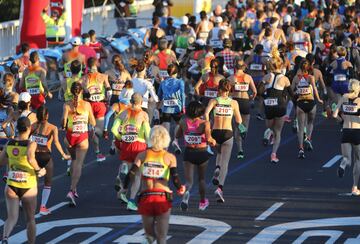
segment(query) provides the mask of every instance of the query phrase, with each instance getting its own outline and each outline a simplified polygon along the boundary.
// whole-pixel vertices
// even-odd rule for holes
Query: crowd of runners
[[[197,171],[200,200],[198,207],[202,212],[210,205],[206,195],[205,175],[208,169],[213,171],[212,183],[216,186],[215,194],[218,202],[225,203],[224,187],[234,142],[238,161],[246,157],[246,134],[251,129],[250,116],[254,116],[266,124],[263,138],[258,138],[266,146],[273,146],[269,162],[276,165],[282,156],[277,154],[284,124],[289,123],[298,137],[298,158],[305,159],[307,151],[316,150],[312,138],[315,115],[340,120],[342,161],[338,170],[338,176],[343,177],[346,168],[354,164],[352,194],[359,197],[360,157],[360,5],[359,1],[302,1],[299,6],[292,1],[240,1],[230,0],[224,9],[219,5],[209,14],[202,12],[197,17],[189,15],[182,17],[179,29],[173,26],[173,19],[153,16],[152,25],[145,34],[144,43],[148,48],[141,58],[133,58],[125,64],[121,55],[116,54],[111,57],[112,65],[108,70],[101,70],[103,50],[93,30],[71,40],[72,49],[65,53],[59,66],[60,88],[59,97],[63,103],[63,115],[57,126],[48,122],[49,113],[45,101],[54,97],[48,88],[45,68],[41,65],[38,52],[30,52],[26,42],[21,45],[22,57],[16,61],[18,68],[2,76],[0,92],[0,164],[8,169],[3,178],[6,184],[5,193],[8,216],[4,226],[2,243],[6,243],[17,221],[20,203],[26,214],[29,244],[35,242],[35,213],[38,208],[41,215],[48,215],[47,203],[51,192],[51,182],[54,164],[51,157],[52,143],[68,163],[69,191],[66,197],[71,206],[76,206],[79,195],[77,189],[88,148],[92,143],[98,163],[107,159],[99,148],[103,140],[111,140],[110,154],[119,158],[119,165],[114,180],[117,197],[127,204],[127,209],[141,214],[148,243],[165,243],[167,234],[173,192],[167,184],[171,180],[182,200],[180,206],[184,212],[189,208],[190,192],[194,183],[194,172]],[[45,176],[39,209],[37,205],[37,177]],[[184,180],[180,179],[176,157],[171,152],[183,155]],[[84,44],[97,54],[90,57],[81,51]],[[208,168],[208,160],[214,156],[216,164]],[[65,131],[64,138],[59,138],[59,130]]]

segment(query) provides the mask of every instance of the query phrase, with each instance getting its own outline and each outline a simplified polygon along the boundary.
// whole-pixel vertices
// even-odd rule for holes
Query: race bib
[[[191,65],[193,65],[197,63],[197,61],[193,59],[190,59],[189,61]]]
[[[172,42],[174,39],[175,38],[171,35],[168,35],[165,37],[168,42]]]
[[[177,106],[178,104],[178,100],[176,99],[168,99],[170,100],[165,100],[163,101],[163,105],[167,107]]]
[[[159,76],[162,78],[168,77],[169,76],[167,70],[160,70],[159,72]]]
[[[47,146],[48,140],[48,138],[43,136],[36,135],[32,135],[30,139],[32,141],[37,143],[38,145],[43,146]]]
[[[217,91],[211,90],[205,90],[204,94],[206,98],[207,97],[212,98],[216,98],[218,93]]]
[[[242,92],[247,92],[249,88],[249,84],[235,84],[235,91]]]
[[[309,87],[298,87],[297,90],[297,94],[302,95],[306,95],[311,93],[311,88]]]
[[[180,54],[180,55],[185,53],[186,51],[186,49],[182,48],[177,48],[175,49],[176,53]]]
[[[72,132],[75,133],[84,133],[88,131],[88,127],[86,123],[82,122],[81,123],[73,124]]]
[[[104,96],[101,94],[91,94],[89,100],[93,102],[98,102],[104,100]]]
[[[220,40],[210,40],[210,45],[214,47],[221,47],[222,45],[222,41]]]
[[[337,74],[339,75],[334,75],[334,80],[337,81],[346,81],[347,79],[346,75],[342,74]]]
[[[208,38],[209,33],[207,32],[200,32],[199,35],[200,38],[205,38],[203,39]]]
[[[244,37],[244,33],[238,32],[239,33],[235,33],[235,38],[238,39],[243,39]]]
[[[194,145],[201,144],[202,141],[201,136],[195,135],[185,135],[184,138],[185,142],[190,145]]]
[[[250,70],[261,71],[263,67],[263,65],[261,64],[251,64],[250,66]]]
[[[123,142],[130,143],[134,142],[136,141],[138,137],[137,134],[123,134],[121,138]]]
[[[67,78],[71,78],[72,76],[72,72],[71,71],[67,71],[66,73],[65,71],[65,77]]]
[[[21,171],[9,171],[8,174],[8,179],[15,182],[22,183],[26,183],[28,181],[29,173]]]
[[[232,116],[233,112],[232,107],[229,105],[222,105],[218,104],[217,106],[216,104],[215,110],[215,114],[218,116]]]
[[[117,91],[121,91],[123,89],[124,83],[113,83],[112,86],[112,90]]]
[[[343,104],[342,106],[343,112],[353,114],[357,113],[358,109],[357,104]]]
[[[36,95],[40,94],[40,88],[30,88],[26,90],[29,91],[27,92],[31,95]]]
[[[143,166],[142,175],[145,177],[157,179],[163,178],[164,172],[165,172],[164,167],[161,163],[155,162],[145,162]]]
[[[267,98],[269,99],[265,99],[264,102],[265,106],[277,106],[278,104],[278,99],[276,98]]]

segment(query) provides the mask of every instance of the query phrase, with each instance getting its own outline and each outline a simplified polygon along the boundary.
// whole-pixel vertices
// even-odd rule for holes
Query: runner
[[[201,21],[199,22],[197,26],[196,31],[197,38],[201,39],[205,42],[207,41],[209,34],[209,33],[213,27],[213,23],[210,21],[208,19],[207,15],[205,11],[201,11],[200,13],[200,17]]]
[[[111,130],[116,138],[121,138],[120,149],[121,152],[120,157],[122,164],[120,167],[121,170],[116,178],[116,184],[115,188],[121,190],[122,183],[121,182],[120,174],[125,174],[131,169],[137,155],[146,150],[147,146],[146,142],[149,137],[150,127],[148,114],[142,110],[141,106],[142,102],[142,96],[138,93],[134,93],[130,99],[131,106],[120,114],[114,122]],[[140,172],[136,174],[130,190],[130,199],[128,200],[126,196],[126,192],[121,191],[120,199],[127,203],[127,210],[137,211],[137,206],[135,202],[135,198],[139,190],[140,184]]]
[[[257,90],[253,81],[252,77],[244,72],[246,65],[241,59],[235,61],[235,74],[229,77],[229,81],[231,82],[232,86],[232,90],[231,97],[238,102],[239,107],[242,120],[244,125],[247,129],[249,128],[251,100],[253,100],[257,95]],[[235,140],[237,145],[238,151],[237,158],[242,160],[245,156],[244,153],[243,144],[243,140],[240,136],[240,133],[238,129],[235,129]],[[251,89],[251,95],[248,94]]]
[[[7,165],[9,170],[5,190],[5,197],[8,217],[4,225],[2,240],[2,243],[7,244],[10,235],[17,222],[19,213],[19,208],[20,200],[22,203],[22,207],[25,213],[27,230],[27,239],[28,243],[35,244],[36,232],[35,213],[37,198],[37,177],[41,177],[45,175],[47,171],[43,168],[40,168],[35,158],[35,151],[38,145],[34,142],[30,142],[28,139],[31,131],[31,124],[29,119],[25,117],[22,117],[17,120],[17,124],[16,128],[19,133],[14,139],[10,139],[8,143],[0,154],[0,165]]]
[[[125,192],[130,181],[133,182],[137,180],[138,175],[141,175],[142,181],[141,193],[139,199],[139,213],[142,217],[143,226],[145,231],[146,243],[152,243],[156,240],[159,243],[166,243],[167,236],[169,225],[169,221],[172,204],[172,192],[168,186],[168,182],[171,176],[173,183],[177,190],[177,194],[181,196],[185,193],[186,189],[184,185],[181,185],[177,170],[177,161],[175,156],[166,151],[170,143],[170,135],[164,127],[158,125],[153,127],[151,131],[149,140],[151,147],[145,151],[138,154],[126,178],[123,191]]]
[[[95,58],[89,58],[88,63],[89,72],[84,78],[83,86],[84,88],[84,92],[87,97],[86,99],[90,102],[91,107],[96,120],[96,125],[94,129],[94,134],[92,139],[94,144],[97,162],[101,162],[106,160],[106,157],[100,152],[100,148],[99,146],[100,142],[100,138],[102,138],[102,134],[104,130],[104,119],[106,112],[106,106],[105,101],[109,101],[111,96],[111,90],[107,75],[99,73],[97,69],[97,62]]]
[[[74,37],[70,42],[72,46],[72,49],[67,52],[64,53],[62,58],[62,62],[60,64],[60,71],[59,75],[60,81],[62,81],[66,78],[72,77],[72,74],[70,69],[72,61],[77,60],[81,63],[81,71],[82,71],[80,75],[82,75],[85,70],[86,67],[85,56],[79,52],[79,48],[82,43],[81,38],[77,37]]]
[[[234,74],[234,64],[235,59],[239,58],[239,54],[231,50],[232,45],[232,41],[231,40],[227,38],[228,39],[224,39],[223,43],[223,47],[224,49],[216,54],[216,58],[220,59],[222,58],[224,62],[224,70],[223,74],[227,77]]]
[[[71,92],[71,87],[74,82],[82,83],[81,74],[82,76],[82,69],[81,71],[82,66],[80,62],[81,61],[75,60],[71,62],[70,69],[71,73],[71,77],[65,78],[61,84],[61,88],[64,95],[64,101],[67,102],[73,99],[73,96]]]
[[[318,92],[315,82],[314,76],[309,74],[309,70],[311,69],[311,63],[307,60],[303,60],[300,66],[300,69],[294,79],[292,83],[292,90],[296,90],[296,115],[298,122],[298,129],[297,133],[298,137],[299,149],[298,158],[303,159],[305,158],[304,145],[305,143],[305,149],[309,150],[309,151],[313,150],[312,141],[311,143],[314,122],[316,113],[316,106],[315,97],[321,105],[323,102],[320,98]]]
[[[181,23],[180,27],[181,28],[176,30],[174,38],[175,42],[175,52],[179,60],[182,60],[186,53],[187,49],[189,45],[189,41],[192,37],[193,41],[196,37],[195,31],[188,25],[188,17],[184,15],[181,19]]]
[[[209,205],[209,200],[205,197],[206,189],[206,185],[205,178],[208,161],[211,156],[207,150],[207,142],[212,146],[216,146],[216,142],[211,135],[211,126],[209,121],[206,121],[201,118],[205,111],[204,105],[197,101],[193,101],[188,104],[186,111],[186,118],[182,118],[179,123],[179,129],[176,134],[176,140],[181,137],[184,137],[185,144],[184,159],[184,172],[186,183],[186,190],[181,203],[181,208],[184,212],[188,209],[190,194],[193,184],[194,172],[196,167],[198,173],[199,195],[200,195],[199,210],[205,210]]]
[[[217,59],[213,59],[210,63],[210,67],[211,71],[208,73],[204,74],[194,87],[195,91],[195,95],[200,96],[200,101],[205,105],[207,105],[210,100],[210,99],[215,98],[218,96],[218,91],[219,81],[225,78],[223,76],[219,74],[218,75],[218,70],[219,62]]]
[[[52,94],[49,92],[48,87],[46,80],[46,70],[40,66],[40,58],[38,53],[35,51],[30,54],[30,59],[31,65],[27,68],[25,70],[23,74],[23,78],[20,82],[20,89],[28,92],[31,96],[31,107],[36,110],[45,103],[45,97],[47,96],[52,99]]]
[[[360,131],[360,106],[359,108],[360,100],[359,96],[360,90],[360,81],[351,78],[349,86],[350,93],[345,94],[341,97],[333,114],[333,118],[338,118],[343,121],[342,137],[341,142],[341,150],[343,158],[338,169],[338,175],[341,179],[344,175],[346,167],[350,167],[353,162],[354,167],[353,172],[353,180],[352,195],[360,196],[359,184],[360,170],[360,139],[359,135]],[[342,115],[340,119],[339,115],[339,111],[342,111]]]
[[[294,43],[295,45],[295,49],[297,49],[310,53],[312,52],[312,47],[311,38],[309,33],[303,31],[304,26],[304,22],[301,20],[297,20],[294,22],[295,28],[295,32],[292,33],[289,38],[289,41]]]
[[[10,126],[8,122],[7,124],[6,122],[9,116],[13,111],[12,107],[8,105],[8,101],[7,103],[6,98],[5,90],[6,89],[0,88],[0,151],[2,151],[4,147],[7,143],[8,142],[8,138],[10,138],[12,134],[10,130]]]
[[[45,168],[46,172],[44,180],[44,186],[42,191],[42,195],[40,209],[40,215],[47,215],[51,213],[49,209],[45,208],[50,195],[51,191],[53,171],[53,161],[51,157],[51,148],[53,141],[56,147],[56,148],[64,160],[70,160],[71,156],[64,153],[58,138],[58,130],[56,126],[48,122],[49,114],[48,109],[43,106],[36,111],[37,122],[32,125],[31,132],[30,141],[36,142],[37,146],[35,153],[35,157],[38,164],[41,168]]]
[[[168,76],[167,72],[167,68],[169,64],[173,63],[177,63],[176,55],[175,54],[172,50],[168,48],[168,43],[166,39],[167,38],[162,38],[160,39],[159,40],[158,49],[156,50],[152,56],[151,60],[153,63],[152,70],[153,74],[152,74],[156,79],[156,81],[155,86],[158,87],[162,79],[166,78]]]
[[[71,166],[71,181],[70,190],[67,195],[67,199],[69,199],[70,206],[76,206],[75,198],[78,198],[77,188],[80,178],[84,160],[89,146],[88,135],[88,124],[90,127],[90,132],[93,133],[93,128],[96,124],[95,118],[92,112],[91,104],[82,99],[82,95],[83,89],[81,84],[74,82],[71,87],[71,92],[74,98],[70,101],[65,103],[63,107],[62,128],[67,130],[65,139],[64,140],[72,159]]]
[[[152,21],[153,26],[149,29],[148,28],[144,36],[143,41],[144,45],[151,48],[153,51],[157,49],[158,41],[163,37],[165,37],[165,32],[159,27],[160,23],[160,18],[157,16],[153,16]]]
[[[218,16],[214,18],[214,26],[209,33],[208,40],[207,38],[208,44],[212,47],[213,47],[215,54],[223,49],[223,41],[225,34],[225,30],[221,28],[221,25],[223,21],[222,17]]]
[[[131,76],[129,72],[126,70],[122,60],[121,56],[117,54],[115,54],[112,58],[112,62],[113,66],[104,73],[108,75],[112,91],[112,95],[110,101],[110,106],[119,101],[119,96],[122,89],[124,85],[127,80],[131,80]]]
[[[259,94],[264,95],[264,101],[266,121],[266,126],[267,128],[265,132],[263,141],[266,146],[270,143],[271,137],[273,137],[273,147],[271,155],[271,163],[278,163],[277,151],[280,145],[282,128],[284,123],[283,117],[286,113],[286,99],[285,92],[293,98],[293,92],[291,88],[289,79],[280,72],[283,67],[283,62],[276,47],[272,51],[272,58],[269,64],[270,64],[271,73],[265,75],[258,89]]]
[[[18,93],[14,91],[15,85],[15,78],[13,74],[9,73],[5,73],[3,77],[3,86],[5,94],[4,93],[5,97],[4,98],[8,104],[9,105],[13,107],[13,109],[16,109],[18,104],[19,95]]]
[[[167,129],[170,135],[170,128],[171,119],[172,117],[176,124],[175,131],[175,136],[179,127],[179,122],[183,113],[185,112],[185,85],[183,79],[177,79],[178,72],[178,68],[176,64],[170,64],[167,70],[169,77],[162,81],[159,88],[158,93],[159,100],[161,101],[161,121],[163,126]],[[176,146],[179,151],[181,149]]]
[[[205,112],[205,117],[206,121],[210,121],[210,113],[213,109],[214,117],[214,122],[212,128],[212,136],[216,141],[218,145],[218,151],[216,159],[216,166],[212,183],[217,186],[215,193],[218,202],[225,202],[223,195],[223,188],[227,174],[228,169],[228,165],[230,158],[233,145],[233,137],[232,118],[234,117],[240,131],[242,137],[245,137],[246,131],[246,127],[242,123],[241,117],[238,104],[236,101],[229,97],[232,88],[229,80],[222,79],[219,84],[219,89],[218,96],[215,98],[210,100]]]

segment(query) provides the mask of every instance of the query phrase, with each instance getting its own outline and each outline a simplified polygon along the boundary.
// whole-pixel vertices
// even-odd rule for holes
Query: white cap
[[[215,16],[214,22],[217,23],[222,23],[223,21],[222,17],[218,16],[216,18]]]
[[[291,23],[291,16],[287,14],[288,15],[285,15],[283,19],[283,23]]]
[[[188,25],[188,22],[189,20],[187,16],[185,16],[181,17],[181,21],[180,19],[181,24],[186,25]]]
[[[21,94],[20,92],[19,98],[19,102],[22,101],[26,103],[29,103],[31,100],[31,95],[27,92],[22,92]]]
[[[71,39],[71,44],[74,46],[80,46],[82,43],[82,41],[80,37],[75,37]]]

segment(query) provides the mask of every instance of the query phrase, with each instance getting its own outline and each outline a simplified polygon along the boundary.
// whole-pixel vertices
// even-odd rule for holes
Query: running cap
[[[19,96],[19,102],[22,101],[26,103],[29,103],[31,100],[31,95],[27,92],[22,92]]]
[[[74,46],[79,46],[83,43],[82,42],[80,37],[75,37],[71,39],[71,44]]]
[[[182,25],[188,25],[189,18],[187,16],[183,16],[183,18],[182,16],[180,21]]]

